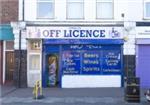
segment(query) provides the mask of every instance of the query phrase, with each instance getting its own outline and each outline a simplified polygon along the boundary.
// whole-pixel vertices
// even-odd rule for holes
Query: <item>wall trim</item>
[[[6,71],[5,67],[6,63],[6,58],[5,60],[6,56],[5,52],[6,46],[6,41],[3,41],[3,85],[5,82],[5,77]]]
[[[148,38],[140,38],[136,39],[136,44],[150,44],[150,39]]]

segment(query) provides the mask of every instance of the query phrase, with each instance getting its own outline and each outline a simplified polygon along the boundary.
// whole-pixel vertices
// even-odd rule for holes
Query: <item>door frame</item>
[[[1,62],[0,66],[1,64],[0,71],[0,84],[3,85],[3,41],[0,41],[0,47],[1,45],[0,49],[1,53],[0,52],[1,59],[0,64]]]
[[[46,63],[45,65],[46,61],[46,56],[50,54],[55,54],[59,57],[57,59],[58,61],[58,66],[57,77],[56,77],[58,81],[57,80],[58,84],[55,86],[60,88],[61,86],[61,78],[60,80],[61,76],[61,74],[60,70],[61,72],[60,67],[60,45],[56,45],[50,44],[46,45],[48,44],[43,44],[42,47],[43,48],[42,55],[42,62],[43,60],[42,65],[42,87],[48,87],[46,85],[46,81],[47,77],[45,76],[47,76],[46,71],[46,65],[45,67]]]
[[[10,74],[10,72],[13,72],[14,73],[15,70],[15,66],[14,65],[16,64],[14,62],[15,62],[14,57],[13,57],[13,59],[12,59],[13,61],[12,62],[13,62],[13,65],[11,65],[11,63],[10,63],[11,61],[9,60],[9,57],[11,57],[14,56],[14,51],[5,51],[5,55],[7,56],[5,57],[6,59],[5,59],[5,63],[8,64],[8,66],[5,65],[5,70],[7,71],[5,72],[5,83],[6,83],[6,80],[7,80],[7,82],[11,82],[12,83],[13,82],[13,74],[12,74],[12,78],[10,80],[8,78],[9,78],[9,75],[8,74]],[[13,67],[13,71],[10,70],[11,68],[9,68],[11,66]],[[8,57],[7,57],[8,54]],[[7,68],[8,67],[8,68]],[[9,69],[8,68],[9,68]],[[8,72],[9,72],[9,73]],[[8,74],[7,74],[8,73]],[[8,79],[8,80],[7,79]]]
[[[6,66],[5,68],[6,64],[6,52],[14,52],[14,50],[12,50],[8,49],[10,50],[6,49],[6,42],[8,41],[3,41],[3,84],[5,84],[6,80]]]

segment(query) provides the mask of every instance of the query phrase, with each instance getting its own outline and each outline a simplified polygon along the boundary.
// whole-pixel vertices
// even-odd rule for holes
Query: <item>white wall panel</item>
[[[128,3],[127,7],[125,8],[129,9],[127,11],[127,21],[139,21],[143,19],[143,0],[127,0]],[[126,1],[126,0],[122,0],[125,1]]]
[[[90,76],[86,75],[85,76],[83,75],[66,75],[62,76],[62,88],[83,88],[87,87],[85,88],[101,87],[121,87],[121,76],[119,75],[115,75],[109,76],[111,75],[107,76],[108,75],[104,76],[92,76],[94,75]]]
[[[96,19],[96,0],[86,0],[86,1],[84,4],[84,10],[85,16],[84,14],[85,20],[87,20],[92,21]],[[84,1],[85,1],[85,0],[84,0]]]
[[[114,21],[139,21],[143,19],[143,0],[114,0]],[[67,9],[66,1],[68,0],[55,0],[55,13],[54,19],[37,19],[36,16],[37,3],[36,0],[25,0],[25,20],[28,21],[65,21],[66,19],[66,7]],[[102,20],[96,19],[96,0],[84,0],[84,15],[85,19],[82,21],[104,21],[102,18]],[[19,19],[23,18],[22,17],[22,7],[21,9],[22,4],[22,0],[19,0]],[[121,16],[122,12],[125,16],[124,18],[122,17]],[[138,10],[138,14],[137,12]],[[108,20],[104,20],[106,21]]]
[[[60,21],[60,20],[63,21],[66,19],[66,6],[67,8],[66,4],[66,0],[55,0],[55,7],[54,11],[55,9],[54,15],[54,19]]]
[[[36,6],[37,4],[36,0],[24,0],[25,2],[25,7],[24,5],[25,9],[25,14],[24,12],[25,16],[24,14],[25,18],[24,16],[25,20],[26,21],[36,21],[37,10],[36,12],[37,8]]]
[[[126,55],[135,55],[135,49],[125,48],[123,52],[125,56]]]
[[[19,20],[22,20],[23,14],[22,16],[23,11],[23,7],[22,3],[23,5],[23,0],[19,0],[19,2],[18,7],[19,5],[18,17]]]

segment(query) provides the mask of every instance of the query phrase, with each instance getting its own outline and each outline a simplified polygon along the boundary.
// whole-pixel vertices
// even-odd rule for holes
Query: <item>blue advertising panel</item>
[[[121,45],[66,45],[62,47],[62,66],[63,74],[93,74],[98,75],[120,74],[122,73],[122,69],[121,60],[122,60],[121,56]]]
[[[80,53],[76,51],[77,52],[73,51],[64,51],[62,55],[62,69],[64,74],[80,74],[80,71],[79,73],[81,65],[79,64],[81,64],[80,61]]]
[[[120,74],[121,72],[121,51],[119,50],[115,50],[111,49],[113,50],[104,50],[103,53],[102,72],[104,74]]]
[[[123,44],[124,42],[124,40],[122,39],[44,39],[43,45],[44,44],[58,44],[59,45],[70,44],[68,45],[73,44],[88,44],[93,45],[91,44],[96,44],[100,45],[100,44],[104,45],[109,44]]]
[[[101,60],[102,62],[101,57],[101,51],[83,51],[82,54],[82,60],[81,64],[82,62],[82,67],[81,71],[83,71],[80,73],[85,74],[100,74],[101,72]]]

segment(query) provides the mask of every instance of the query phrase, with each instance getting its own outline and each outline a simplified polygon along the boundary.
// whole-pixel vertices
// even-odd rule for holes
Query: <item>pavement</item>
[[[17,89],[16,87],[12,86],[0,86],[0,97],[3,97],[11,93]]]
[[[33,88],[19,88],[4,86],[2,86],[1,89],[1,93],[0,104],[3,105],[150,105],[150,102],[147,102],[147,101],[144,96],[144,94],[145,90],[141,89],[141,99],[140,103],[129,103],[124,100],[124,88],[73,88],[69,89],[55,88],[44,88],[43,91],[44,98],[39,100],[37,100],[33,99],[33,95],[32,94]]]

